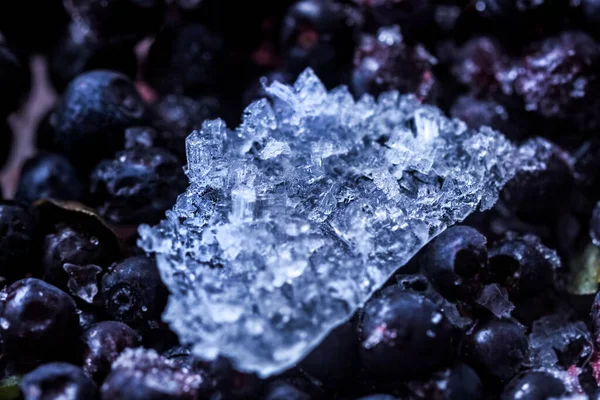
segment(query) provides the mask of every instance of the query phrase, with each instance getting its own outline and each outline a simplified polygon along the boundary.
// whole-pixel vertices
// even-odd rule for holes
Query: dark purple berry
[[[524,327],[508,320],[502,320],[492,319],[487,322],[481,323],[467,336],[462,348],[463,355],[476,370],[483,376],[505,382],[512,378],[518,371],[527,365],[529,354],[529,347]]]
[[[28,363],[40,360],[62,360],[69,359],[79,335],[79,322],[75,302],[68,294],[49,284],[38,279],[28,278],[16,282],[9,286],[0,298],[0,323],[3,352],[8,357],[16,360],[21,363]]]
[[[152,350],[146,350],[142,348],[126,349],[112,366],[112,371],[106,378],[101,388],[101,400],[191,400],[202,398],[204,386],[209,384],[204,376],[186,369],[176,366],[173,362],[162,357]]]
[[[92,400],[97,398],[97,388],[91,379],[85,375],[81,368],[71,364],[58,362],[53,362],[42,365],[31,372],[24,376],[20,384],[23,396],[25,400],[53,400],[57,399],[72,400]]]
[[[327,86],[335,86],[342,82],[340,75],[346,73],[342,68],[351,62],[356,41],[360,21],[358,17],[349,7],[331,0],[297,0],[287,11],[284,18],[281,32],[282,50],[287,70],[297,75],[310,66]]]
[[[76,168],[86,171],[90,169],[104,158],[108,158],[124,146],[124,130],[131,125],[139,125],[147,115],[146,107],[132,82],[124,75],[109,71],[93,71],[82,74],[70,83],[50,118],[50,122],[54,129],[49,132],[55,136],[44,140],[38,139],[41,143],[50,144],[48,150],[64,154],[71,160]]]
[[[167,295],[167,290],[162,282],[154,259],[146,256],[139,256],[126,259],[111,266],[102,279],[102,284],[101,288],[107,314],[114,320],[126,323],[134,327],[148,327],[149,322],[159,320],[166,303]]]
[[[456,51],[451,69],[453,75],[459,82],[473,90],[480,92],[485,92],[489,93],[507,89],[509,65],[510,61],[499,43],[490,37],[480,37],[470,40]]]
[[[12,146],[13,142],[13,136],[12,131],[10,127],[4,119],[0,119],[0,170],[5,165],[8,160],[11,153]]]
[[[434,373],[429,379],[420,381],[411,381],[407,383],[407,387],[410,394],[410,398],[416,400],[420,399],[427,400],[431,399],[442,400],[460,400],[467,399],[476,400],[483,399],[485,395],[484,386],[476,372],[466,364],[459,363],[449,368]]]
[[[398,26],[381,28],[378,32],[377,36],[363,35],[354,55],[354,67],[352,75],[352,88],[357,97],[366,93],[376,96],[385,91],[396,90],[404,94],[411,93],[421,100],[432,100],[436,83],[433,68],[437,61],[422,45],[411,46],[405,43]]]
[[[596,112],[600,102],[599,90],[600,86],[600,44],[585,33],[579,32],[565,32],[557,36],[551,37],[534,45],[521,60],[514,86],[516,92],[524,101],[526,110],[533,112],[547,118],[555,118],[572,123],[574,128],[583,131],[594,129],[600,126],[600,118]]]
[[[399,398],[391,395],[385,394],[373,394],[362,397],[356,400],[399,400]]]
[[[431,301],[419,294],[401,291],[393,287],[382,291],[380,296],[370,300],[364,308],[359,327],[361,342],[360,353],[364,366],[380,379],[394,379],[399,380],[418,377],[431,372],[447,364],[453,357],[452,329],[446,318]]]
[[[505,387],[500,398],[502,400],[518,400],[522,399],[533,400],[545,400],[551,398],[560,398],[567,394],[564,384],[557,378],[547,373],[540,371],[528,371],[519,374],[508,383]]]
[[[48,72],[52,83],[57,90],[62,92],[73,79],[82,73],[93,70],[110,70],[123,73],[131,79],[135,79],[137,71],[137,60],[133,49],[134,43],[123,41],[106,41],[94,35],[88,27],[78,22],[71,22],[65,31],[61,39],[52,50],[48,58]]]
[[[28,273],[37,271],[39,267],[36,264],[34,256],[35,236],[35,219],[29,210],[15,203],[4,202],[0,202],[0,276],[11,281],[22,278]]]
[[[18,109],[26,98],[31,84],[29,66],[21,58],[0,40],[0,91],[2,94],[0,97],[0,118],[3,118],[14,111]],[[0,20],[2,17],[2,7],[0,4]],[[2,29],[0,21],[0,30]]]
[[[165,0],[63,0],[66,8],[74,20],[80,21],[88,26],[96,36],[103,38],[116,38],[141,39],[147,34],[156,32],[160,27],[166,7]]]
[[[84,192],[84,187],[78,175],[76,170],[69,160],[69,159],[59,154],[41,152],[26,161],[22,167],[17,191],[15,198],[21,201],[28,202],[32,202],[42,199],[71,200],[78,201],[82,199]]]
[[[126,348],[134,348],[140,346],[140,338],[136,332],[128,326],[122,323],[113,321],[104,321],[94,325],[82,334],[81,339],[83,342],[83,369],[87,375],[97,382],[102,382],[111,369],[111,365]]]
[[[481,288],[487,262],[487,239],[475,229],[467,226],[456,226],[448,229],[430,243],[421,253],[419,263],[421,270],[429,279],[442,295],[448,298],[472,298]]]
[[[164,212],[172,206],[180,193],[185,189],[187,182],[181,163],[173,154],[161,148],[134,148],[116,153],[115,159],[102,161],[92,172],[90,180],[90,191],[92,202],[97,208],[100,214],[108,221],[115,224],[126,224],[155,223],[164,217]]]
[[[224,84],[225,56],[223,38],[219,35],[209,31],[202,25],[193,24],[180,26],[167,26],[157,35],[150,49],[144,72],[145,80],[156,90],[161,94],[173,93],[182,95],[195,96],[218,92]]]

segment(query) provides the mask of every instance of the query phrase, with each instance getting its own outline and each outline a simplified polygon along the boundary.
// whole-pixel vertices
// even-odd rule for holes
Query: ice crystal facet
[[[376,100],[366,96],[356,102],[344,86],[328,92],[312,71],[306,70],[292,87],[276,82],[265,89],[272,99],[256,101],[246,109],[243,122],[236,130],[229,130],[221,120],[204,122],[203,128],[187,137],[188,176],[191,184],[159,226],[140,228],[141,244],[147,252],[155,252],[163,279],[172,293],[164,317],[184,342],[193,344],[195,353],[204,358],[227,356],[237,368],[269,376],[295,364],[321,341],[336,326],[350,317],[385,281],[433,237],[479,208],[492,207],[502,186],[515,174],[515,147],[500,134],[488,128],[469,130],[463,122],[446,118],[437,108],[420,104],[414,97],[387,91]]]

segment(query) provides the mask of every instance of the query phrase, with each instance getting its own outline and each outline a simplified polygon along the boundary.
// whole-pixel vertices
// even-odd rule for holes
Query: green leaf
[[[569,288],[569,292],[576,295],[585,295],[596,294],[598,291],[598,285],[600,278],[600,249],[596,246],[590,243],[585,249],[580,256],[575,258],[571,263],[571,280]]]
[[[20,398],[20,389],[19,385],[21,377],[17,376],[11,376],[0,380],[0,400],[14,400]]]

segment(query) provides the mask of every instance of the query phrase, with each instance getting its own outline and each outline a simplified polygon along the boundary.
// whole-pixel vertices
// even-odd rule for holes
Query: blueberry
[[[88,71],[100,69],[121,72],[131,79],[135,79],[137,71],[137,60],[133,49],[134,43],[120,40],[116,41],[107,41],[99,38],[90,31],[88,27],[78,22],[72,22],[66,29],[60,40],[53,48],[48,57],[48,71],[52,84],[61,93],[76,76]]]
[[[357,399],[358,400],[399,400],[399,398],[386,394],[372,394],[370,395],[364,396]]]
[[[470,399],[473,400],[483,399],[485,395],[483,384],[475,371],[467,365],[463,363],[459,363],[449,368],[435,373],[428,379],[423,381],[412,381],[407,383],[407,387],[410,394],[410,399],[425,399],[454,400]]]
[[[50,118],[51,123],[54,129],[47,132],[54,136],[43,139],[38,137],[38,143],[49,145],[48,150],[64,154],[72,161],[74,166],[82,171],[88,171],[102,159],[111,157],[114,153],[124,147],[124,131],[128,126],[140,124],[147,116],[146,107],[132,82],[126,76],[119,73],[108,71],[92,71],[80,75],[70,83]]]
[[[520,66],[514,85],[516,93],[522,98],[528,111],[536,113],[546,118],[552,118],[568,121],[575,130],[586,131],[600,127],[600,119],[596,112],[600,99],[598,88],[600,81],[600,44],[585,33],[579,32],[564,32],[557,36],[551,37],[533,45],[520,61]]]
[[[359,368],[358,347],[358,340],[354,324],[348,322],[339,326],[330,333],[317,348],[316,348],[298,365],[302,370],[310,376],[317,379],[322,382],[323,386],[331,388],[352,378],[356,373]]]
[[[160,28],[166,7],[165,0],[64,0],[66,8],[74,20],[84,22],[98,37],[107,38],[116,38],[141,39],[147,34],[156,32]]]
[[[351,12],[349,8],[332,0],[298,0],[286,11],[281,31],[282,50],[287,70],[296,75],[308,67],[312,68],[326,85],[335,86],[341,83],[340,75],[344,73],[343,67],[351,62],[360,22],[356,14]]]
[[[267,390],[264,400],[311,400],[311,397],[307,394],[301,391],[297,388],[291,385],[284,382],[273,382]]]
[[[390,27],[379,30],[377,37],[368,34],[361,37],[360,43],[357,47],[354,56],[354,67],[352,75],[352,88],[357,97],[366,93],[376,96],[385,91],[397,90],[403,93],[413,93],[418,99],[431,101],[435,90],[436,80],[432,69],[438,61],[421,45],[410,46],[404,41],[398,27]]]
[[[508,383],[505,387],[500,398],[502,400],[516,400],[520,399],[535,400],[544,400],[550,398],[559,398],[567,394],[564,384],[558,379],[542,371],[528,371],[519,374]]]
[[[487,256],[486,238],[475,229],[467,226],[456,226],[448,229],[430,243],[421,253],[419,263],[421,270],[430,280],[440,293],[448,298],[472,297],[480,290],[487,265]]]
[[[159,320],[166,303],[167,295],[167,290],[162,282],[154,259],[146,256],[139,256],[126,259],[111,266],[102,279],[101,291],[105,304],[106,313],[114,320],[126,323],[134,327],[143,327],[151,321]]]
[[[3,94],[0,98],[0,118],[3,118],[14,111],[18,109],[26,98],[31,85],[29,68],[25,60],[23,60],[10,48],[0,40],[0,90]],[[0,6],[0,20],[2,13],[2,6]]]
[[[383,379],[407,379],[421,376],[447,364],[453,357],[453,340],[452,329],[446,318],[430,300],[419,294],[401,291],[397,288],[391,287],[382,292],[380,296],[372,299],[365,306],[359,327],[361,339],[360,355],[364,365],[377,377]]]
[[[26,161],[22,167],[17,191],[15,198],[21,201],[28,202],[33,202],[37,200],[51,198],[59,200],[81,200],[84,194],[84,187],[74,167],[68,159],[62,155],[50,153],[41,152]]]
[[[176,156],[161,148],[131,148],[117,153],[114,159],[101,162],[91,173],[90,191],[92,202],[97,208],[100,214],[111,223],[121,224],[156,223],[162,219],[166,210],[172,206],[180,193],[185,189],[187,182],[182,166]]]
[[[555,253],[540,243],[539,238],[532,235],[519,236],[508,234],[506,238],[490,246],[489,253],[490,271],[494,280],[505,286],[513,299],[517,300],[525,298],[529,298],[553,288],[555,271],[560,267],[560,262]]]
[[[74,264],[78,266],[84,266],[92,264],[98,266],[107,266],[121,256],[111,245],[87,230],[83,227],[69,225],[61,223],[55,226],[54,232],[46,234],[43,243],[43,256],[42,260],[44,280],[65,290],[69,279],[69,275],[64,267],[67,264]]]
[[[462,347],[462,354],[477,370],[484,377],[502,382],[506,382],[527,365],[529,354],[528,341],[523,327],[508,320],[493,319],[478,324],[473,331],[466,337]]]
[[[0,298],[0,322],[3,351],[6,356],[21,363],[30,363],[39,360],[65,360],[70,358],[74,349],[72,344],[77,343],[79,332],[79,321],[74,300],[64,292],[53,286],[40,280],[32,278],[28,278],[16,282],[9,286]],[[69,343],[70,347],[65,347],[64,343]]]
[[[591,321],[593,337],[597,347],[600,347],[600,291],[596,295],[592,304],[591,313]]]
[[[42,365],[31,372],[24,376],[20,384],[24,400],[51,400],[55,399],[74,400],[94,400],[97,396],[97,388],[91,380],[84,373],[79,367],[67,363],[57,362]]]
[[[9,158],[11,152],[13,140],[12,130],[11,129],[4,119],[0,119],[0,169],[5,165]]]
[[[80,304],[79,315],[79,321],[80,331],[84,332],[102,320],[102,315],[100,311],[96,307],[92,306],[87,306],[84,304]]]
[[[225,58],[223,38],[218,34],[208,31],[204,26],[196,24],[179,26],[167,26],[157,35],[150,49],[144,72],[145,80],[156,90],[162,94],[173,93],[182,95],[195,96],[218,92],[222,87],[224,83]]]
[[[212,382],[211,386],[219,396],[226,399],[237,400],[258,398],[259,393],[263,390],[263,385],[264,381],[260,380],[255,374],[241,372],[234,369],[230,362],[223,357],[219,357],[215,360],[199,364],[198,368],[208,380]]]
[[[22,206],[16,203],[4,202],[0,202],[0,276],[11,281],[22,278],[29,272],[38,272],[34,260],[35,232],[36,223],[35,218],[29,210]]]
[[[138,334],[128,326],[122,323],[113,321],[103,321],[94,325],[82,334],[81,338],[83,342],[83,369],[87,375],[97,382],[102,382],[111,369],[111,365],[126,348],[134,348],[140,346],[140,338]]]
[[[204,391],[205,386],[210,384],[203,375],[177,366],[171,361],[159,356],[155,351],[139,348],[135,349],[126,349],[112,365],[112,370],[101,387],[101,400],[189,400],[208,397]]]

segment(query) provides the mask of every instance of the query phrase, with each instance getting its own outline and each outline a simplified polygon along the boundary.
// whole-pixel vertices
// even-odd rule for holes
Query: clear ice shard
[[[227,356],[239,370],[253,371],[266,378],[297,363],[339,324],[350,318],[381,285],[433,237],[478,209],[488,209],[495,203],[499,190],[514,175],[520,152],[504,136],[488,127],[470,131],[462,121],[448,119],[435,107],[421,104],[413,97],[386,92],[376,100],[367,96],[355,101],[345,86],[328,92],[313,72],[306,70],[292,87],[276,82],[266,88],[271,100],[258,100],[246,108],[242,125],[230,131],[221,120],[209,121],[187,138],[189,187],[158,227],[140,226],[140,245],[148,252],[155,253],[161,274],[171,293],[164,318],[185,343],[193,344],[194,353],[204,359]]]

